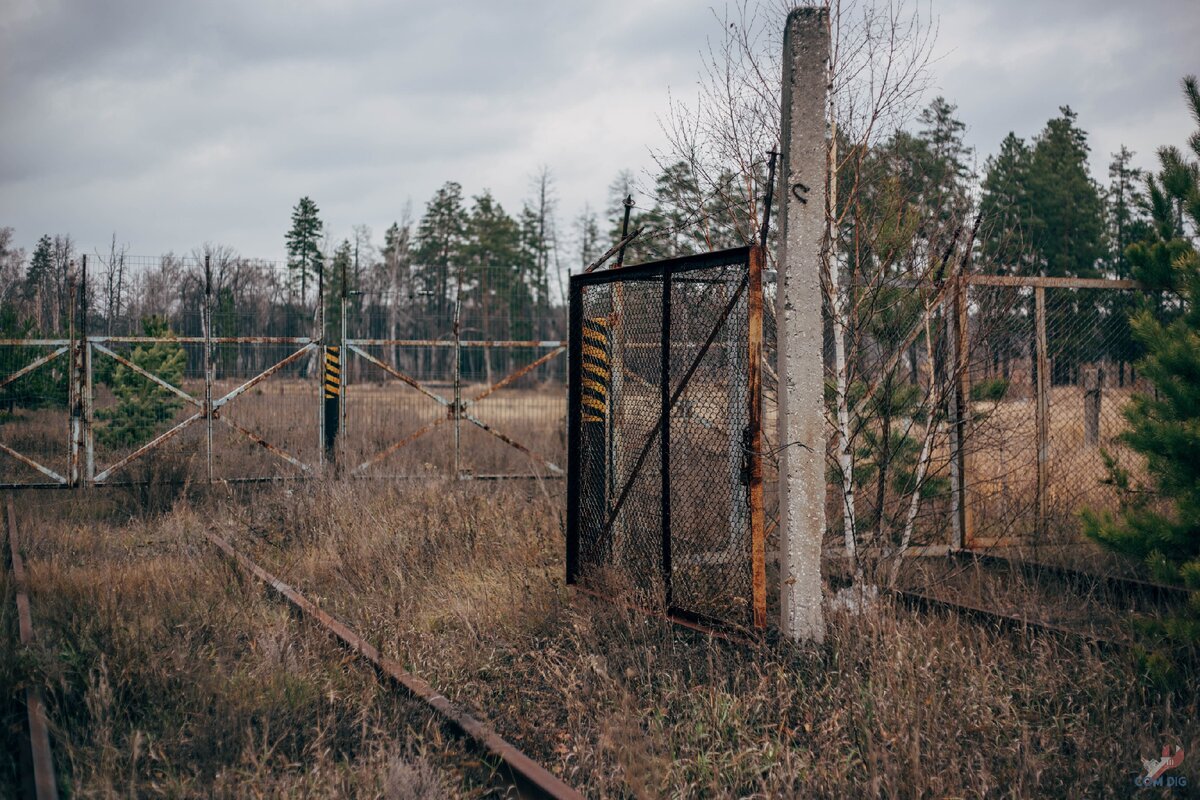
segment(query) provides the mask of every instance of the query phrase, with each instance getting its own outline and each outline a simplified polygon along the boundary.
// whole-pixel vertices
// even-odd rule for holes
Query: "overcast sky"
[[[18,243],[29,250],[42,233],[71,233],[86,251],[105,246],[112,232],[137,255],[187,251],[206,241],[230,245],[245,255],[281,259],[291,208],[302,194],[313,197],[334,237],[350,236],[354,224],[371,225],[377,240],[409,201],[418,217],[433,190],[449,179],[461,182],[468,196],[488,187],[514,215],[529,192],[530,176],[544,163],[555,176],[563,228],[586,202],[602,208],[609,184],[619,169],[645,170],[649,148],[663,144],[658,122],[669,95],[693,96],[706,40],[721,31],[705,0],[610,0],[588,3],[561,0],[300,2],[279,0],[182,2],[163,0],[0,0],[0,226],[13,226]],[[1006,0],[934,0],[931,7],[939,26],[932,89],[957,104],[981,163],[1008,131],[1032,138],[1063,103],[1073,106],[1090,137],[1095,175],[1103,181],[1109,154],[1123,142],[1136,151],[1139,166],[1151,166],[1157,145],[1183,142],[1192,128],[1178,87],[1181,75],[1200,72],[1200,0]]]

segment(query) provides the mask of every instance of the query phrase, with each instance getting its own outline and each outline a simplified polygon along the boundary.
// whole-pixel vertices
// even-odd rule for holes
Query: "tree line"
[[[105,253],[95,252],[88,300],[93,333],[138,333],[144,317],[162,314],[177,333],[198,335],[204,286],[198,265],[208,256],[213,270],[214,333],[221,335],[308,335],[323,321],[332,335],[340,324],[340,295],[347,294],[352,337],[432,340],[450,335],[456,311],[462,328],[477,339],[560,339],[565,333],[566,274],[587,265],[621,236],[626,196],[634,200],[629,226],[644,232],[627,247],[626,263],[676,256],[748,243],[755,238],[765,180],[765,156],[741,171],[731,167],[711,175],[687,157],[663,160],[644,186],[630,171],[615,176],[602,210],[586,207],[566,226],[560,223],[553,176],[545,167],[532,177],[530,196],[512,216],[486,188],[469,198],[460,182],[448,181],[432,195],[419,219],[407,212],[390,225],[379,242],[364,225],[339,240],[330,234],[313,199],[300,198],[285,234],[286,266],[243,257],[224,245],[204,245],[184,257],[168,254],[150,263],[133,262],[115,238]],[[871,145],[838,172],[840,195],[848,205],[857,184],[862,207],[844,219],[836,235],[851,283],[870,284],[873,275],[899,275],[963,247],[975,211],[983,220],[971,248],[975,271],[998,274],[1155,279],[1129,248],[1153,232],[1154,202],[1128,148],[1113,154],[1106,185],[1089,174],[1087,136],[1067,106],[1028,141],[1011,132],[979,170],[954,105],[939,97],[920,113],[916,130],[901,130]],[[81,253],[69,234],[43,235],[27,259],[7,227],[0,236],[0,329],[6,337],[63,335],[69,318],[69,271]],[[1076,381],[1080,364],[1106,356],[1118,363],[1121,383],[1139,352],[1125,322],[1130,296],[1113,293],[1092,301],[1083,296],[1066,298],[1051,309],[1056,382]],[[987,346],[993,371],[1007,378],[1010,363],[1026,354],[1033,330],[1027,303],[1005,309]],[[886,344],[888,327],[898,328],[912,313],[898,297],[862,320],[861,329]],[[1102,342],[1089,335],[1100,318],[1122,330]],[[484,358],[485,372],[503,367]],[[865,214],[888,224],[864,224]],[[910,357],[913,377],[918,357],[915,347]]]

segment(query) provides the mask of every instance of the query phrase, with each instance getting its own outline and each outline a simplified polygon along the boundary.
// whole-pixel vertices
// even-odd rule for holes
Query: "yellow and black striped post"
[[[331,463],[336,460],[336,442],[339,431],[340,419],[340,404],[342,392],[342,367],[340,359],[340,350],[338,346],[326,346],[324,350],[324,445],[326,454]]]
[[[581,471],[581,487],[592,512],[584,517],[584,539],[597,549],[591,556],[602,562],[607,561],[611,551],[610,536],[603,535],[608,511],[608,429],[611,405],[611,365],[610,360],[611,346],[608,320],[604,317],[589,317],[583,319],[580,367]]]

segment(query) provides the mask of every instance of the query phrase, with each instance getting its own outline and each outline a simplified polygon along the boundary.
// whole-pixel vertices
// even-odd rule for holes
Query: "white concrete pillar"
[[[827,128],[826,123],[829,46],[828,14],[824,9],[800,8],[789,13],[784,40],[781,147],[783,164],[783,211],[780,215],[777,306],[778,440],[783,448],[779,466],[781,629],[791,638],[821,641],[824,635],[821,572],[821,553],[825,524],[825,425],[823,409],[823,341],[821,273],[821,252],[826,225]]]

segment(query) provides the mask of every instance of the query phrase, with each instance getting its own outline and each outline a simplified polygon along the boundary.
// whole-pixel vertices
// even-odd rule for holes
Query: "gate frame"
[[[1146,286],[1138,281],[1126,279],[1002,275],[964,272],[957,282],[955,300],[950,306],[953,328],[951,340],[955,345],[954,357],[958,378],[953,396],[955,409],[951,453],[952,465],[957,471],[957,479],[951,482],[953,510],[950,550],[970,552],[987,550],[1001,543],[1004,537],[977,537],[975,527],[975,511],[970,482],[971,468],[968,443],[972,412],[970,368],[972,361],[970,333],[970,288],[976,286],[987,287],[1032,288],[1034,293],[1035,352],[1031,355],[1036,364],[1037,380],[1035,385],[1036,473],[1036,507],[1035,534],[1040,540],[1046,532],[1048,499],[1049,407],[1049,353],[1046,333],[1045,289],[1147,290]]]
[[[754,629],[766,628],[765,542],[762,469],[762,401],[761,386],[762,310],[762,273],[765,257],[761,244],[740,247],[570,276],[569,299],[567,528],[566,583],[573,586],[580,580],[580,499],[582,428],[583,287],[643,279],[662,279],[662,292],[660,404],[659,421],[650,432],[618,496],[611,503],[605,527],[610,529],[641,470],[656,434],[660,437],[662,521],[662,570],[668,617],[694,622],[727,626],[726,622],[675,606],[672,601],[670,443],[670,419],[672,411],[744,292],[748,292],[747,378],[749,389],[746,429],[741,433],[743,443],[743,471],[746,476],[750,540],[751,582],[750,616]],[[744,263],[745,276],[673,392],[670,377],[671,332],[671,277],[676,273]]]

